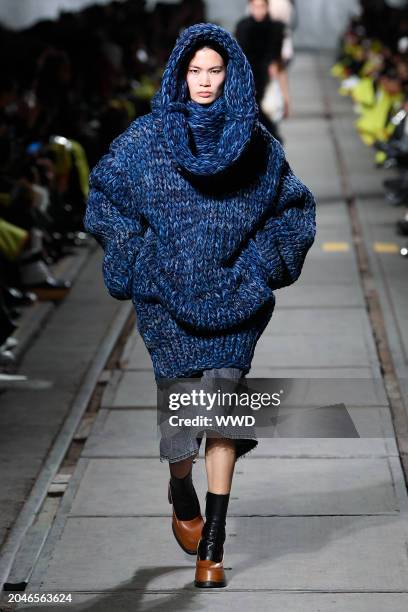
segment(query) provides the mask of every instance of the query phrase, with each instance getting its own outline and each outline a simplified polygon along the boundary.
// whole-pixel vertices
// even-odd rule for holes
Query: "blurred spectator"
[[[103,154],[112,140],[136,117],[150,111],[150,100],[159,85],[162,69],[178,35],[183,28],[206,19],[203,0],[184,0],[171,4],[158,2],[153,11],[146,11],[145,0],[128,0],[101,5],[91,5],[78,12],[63,12],[56,21],[43,20],[22,31],[12,31],[0,25],[0,366],[13,362],[10,350],[14,340],[7,337],[16,329],[20,306],[32,304],[36,299],[62,299],[71,286],[67,280],[55,278],[51,270],[52,264],[71,252],[72,246],[88,244],[89,240],[83,230],[83,214],[88,191],[89,170]]]
[[[332,68],[332,74],[342,81],[338,92],[344,96],[348,95],[353,99],[355,111],[359,116],[355,123],[357,131],[365,144],[373,147],[376,164],[380,167],[396,168],[397,173],[396,178],[384,180],[385,196],[386,200],[391,206],[406,206],[406,212],[396,225],[397,233],[408,236],[408,124],[407,120],[408,106],[408,2],[400,0],[361,0],[361,11],[359,16],[351,21],[340,42],[336,63]],[[403,247],[400,254],[408,256],[408,249]]]
[[[282,48],[282,61],[286,67],[287,67],[294,57],[294,50],[292,38],[292,31],[296,25],[296,13],[295,0],[269,0],[269,13],[272,20],[284,23],[285,25],[285,30]]]
[[[282,51],[285,32],[285,24],[281,21],[272,20],[269,13],[269,4],[267,0],[249,0],[248,5],[250,14],[239,21],[236,26],[235,37],[243,50],[252,68],[255,82],[256,97],[260,112],[260,120],[275,137],[282,141],[276,123],[262,111],[262,103],[268,83],[274,79],[279,83],[284,105],[284,117],[289,116],[289,96],[287,76],[284,64],[282,60]]]

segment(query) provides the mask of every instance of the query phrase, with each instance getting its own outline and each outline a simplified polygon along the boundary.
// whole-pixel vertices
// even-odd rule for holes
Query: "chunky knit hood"
[[[161,87],[152,100],[152,111],[161,125],[167,146],[176,163],[192,174],[200,176],[207,176],[221,173],[237,161],[248,146],[251,138],[258,114],[258,109],[255,99],[254,81],[251,69],[246,57],[235,39],[222,27],[209,23],[199,23],[185,29],[177,40],[162,77]],[[190,100],[186,78],[186,59],[200,43],[211,43],[211,41],[223,49],[228,58],[223,94],[210,105],[201,105]],[[196,150],[191,149],[189,137],[193,133]]]

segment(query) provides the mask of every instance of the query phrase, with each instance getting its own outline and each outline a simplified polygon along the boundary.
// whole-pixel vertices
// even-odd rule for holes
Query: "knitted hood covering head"
[[[258,114],[258,108],[256,104],[253,75],[246,57],[235,39],[222,27],[209,23],[198,23],[184,30],[177,40],[162,77],[161,87],[152,100],[152,112],[162,123],[163,134],[170,153],[178,164],[191,173],[200,176],[208,176],[222,172],[239,159],[249,143]],[[190,99],[186,77],[186,60],[200,43],[221,46],[228,58],[223,94],[210,105],[199,104]],[[196,150],[195,156],[189,145],[189,129],[192,133]]]

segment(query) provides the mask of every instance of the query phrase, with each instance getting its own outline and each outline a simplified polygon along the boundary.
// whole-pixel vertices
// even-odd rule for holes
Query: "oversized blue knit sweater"
[[[156,380],[189,376],[207,368],[236,367],[249,372],[256,344],[271,317],[275,304],[274,290],[294,283],[299,277],[307,253],[315,238],[315,201],[311,192],[292,172],[281,146],[259,122],[251,68],[238,43],[226,30],[213,24],[200,23],[184,30],[177,40],[164,72],[160,89],[152,99],[152,112],[136,119],[112,144],[90,175],[90,192],[84,220],[85,229],[95,236],[104,249],[103,274],[108,293],[119,300],[132,299],[137,314],[137,327],[151,356]],[[209,105],[199,104],[189,98],[185,76],[181,67],[197,43],[215,41],[227,51],[228,59],[223,95]]]

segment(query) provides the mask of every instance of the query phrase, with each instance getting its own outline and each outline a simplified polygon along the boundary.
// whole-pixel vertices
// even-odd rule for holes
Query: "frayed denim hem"
[[[175,458],[175,460],[172,456],[172,458],[166,456],[160,455],[160,462],[163,463],[167,461],[170,463],[175,463],[183,460],[196,455],[198,459],[198,451],[194,451],[190,452]],[[195,463],[194,459],[192,463]]]
[[[243,458],[247,457],[251,452],[255,450],[258,445],[258,440],[254,439],[242,439],[230,437],[226,437],[226,439],[239,440],[244,440],[248,442],[252,442],[254,444],[246,450],[243,450],[243,445],[241,445],[241,452],[237,453],[237,451],[240,445],[235,444],[236,450],[236,461]],[[199,457],[199,449],[191,452],[186,453],[175,458],[162,455],[160,455],[160,462],[163,463],[167,461],[170,463],[175,463],[196,455],[196,459],[192,461],[195,464]]]

